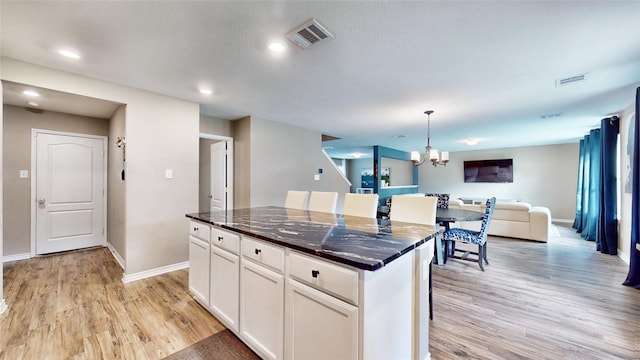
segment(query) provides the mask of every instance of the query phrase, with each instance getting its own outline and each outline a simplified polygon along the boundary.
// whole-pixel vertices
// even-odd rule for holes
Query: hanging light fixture
[[[449,160],[449,152],[444,151],[440,154],[437,149],[433,149],[430,145],[430,115],[435,111],[431,110],[428,110],[424,112],[428,117],[427,144],[424,157],[421,159],[420,153],[417,151],[411,151],[411,160],[416,166],[420,165],[426,161],[427,159],[431,162],[433,166],[442,165],[446,166],[446,164]]]

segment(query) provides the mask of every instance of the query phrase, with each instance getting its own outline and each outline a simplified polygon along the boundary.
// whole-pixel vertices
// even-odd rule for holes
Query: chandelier
[[[440,154],[437,149],[433,149],[430,145],[430,115],[435,111],[431,110],[428,110],[424,112],[428,116],[427,141],[427,145],[425,148],[425,155],[421,158],[419,151],[411,151],[411,160],[413,164],[417,166],[422,164],[428,159],[432,164],[434,166],[442,165],[445,166],[449,160],[449,152],[444,151]]]

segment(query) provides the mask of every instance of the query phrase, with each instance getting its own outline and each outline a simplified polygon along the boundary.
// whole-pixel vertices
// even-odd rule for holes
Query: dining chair
[[[346,193],[343,206],[343,215],[371,218],[376,218],[377,213],[379,194],[362,194]]]
[[[421,196],[393,195],[391,201],[393,205],[389,215],[391,221],[397,221],[414,223],[426,225],[436,225],[436,219],[437,197]]]
[[[338,196],[338,192],[326,192],[312,191],[310,196],[308,210],[313,211],[331,213],[335,213],[337,202]]]
[[[301,191],[289,190],[287,194],[284,207],[291,209],[297,209],[306,210],[307,206],[307,202],[309,195],[309,191]]]
[[[445,242],[445,251],[449,251],[448,258],[450,258],[478,262],[481,270],[484,271],[483,262],[488,265],[489,263],[487,259],[487,238],[489,225],[495,206],[496,199],[493,197],[486,201],[486,207],[480,230],[476,231],[459,228],[452,228],[444,232],[443,239]],[[473,244],[478,246],[478,251],[476,252],[456,249],[455,242],[458,241]],[[464,255],[460,256],[455,255],[456,251],[465,253]],[[467,257],[469,254],[476,255],[477,259]]]
[[[436,225],[436,221],[437,197],[425,196],[399,196],[393,195],[391,202],[393,205],[389,215],[391,222],[397,221],[415,223],[426,225]],[[433,320],[432,289],[432,263],[430,263],[429,280],[429,291],[428,289],[430,319]],[[441,241],[438,235],[434,241]]]
[[[442,209],[446,209],[450,206],[449,205],[450,194],[436,193],[428,193],[424,195],[427,196],[434,196],[438,198],[437,207],[438,208]]]

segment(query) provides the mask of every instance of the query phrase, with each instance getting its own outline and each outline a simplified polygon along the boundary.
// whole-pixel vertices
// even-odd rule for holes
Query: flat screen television
[[[464,178],[466,183],[482,182],[483,183],[513,183],[513,159],[498,159],[496,160],[482,160],[464,161]]]

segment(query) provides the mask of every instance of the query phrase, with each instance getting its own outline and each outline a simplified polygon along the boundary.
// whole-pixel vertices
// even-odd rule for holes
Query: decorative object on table
[[[448,257],[458,259],[478,262],[480,269],[484,272],[483,262],[489,264],[487,257],[487,239],[489,224],[495,207],[496,199],[493,197],[487,200],[485,212],[481,226],[480,231],[475,231],[458,228],[452,228],[444,232],[443,239],[445,242],[445,262]],[[474,252],[456,249],[454,243],[458,241],[473,244],[478,246],[478,251]],[[455,251],[464,252],[464,255],[460,256],[455,255]],[[477,259],[469,258],[469,254],[477,255]]]
[[[443,151],[441,154],[435,149],[430,146],[430,115],[435,111],[431,110],[428,110],[424,112],[428,116],[427,129],[427,145],[425,148],[425,154],[422,160],[418,151],[411,151],[411,160],[416,166],[420,165],[426,161],[427,159],[431,162],[433,166],[442,165],[446,166],[446,165],[449,160],[449,152]]]

